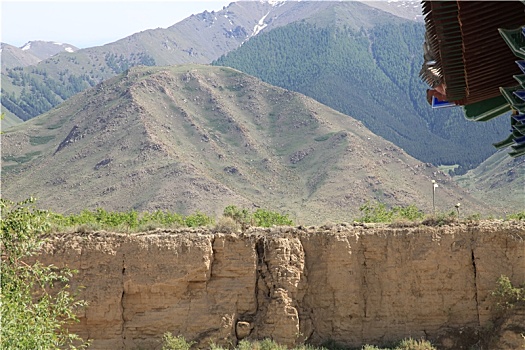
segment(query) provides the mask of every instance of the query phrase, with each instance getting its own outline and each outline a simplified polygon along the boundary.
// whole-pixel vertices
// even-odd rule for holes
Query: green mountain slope
[[[513,213],[525,210],[525,159],[521,158],[512,158],[508,156],[507,152],[503,150],[496,153],[490,157],[476,168],[469,171],[464,175],[455,177],[459,185],[464,188],[475,197],[500,207],[508,208],[506,213]]]
[[[2,106],[1,112],[3,116],[3,118],[0,122],[1,122],[1,125],[0,130],[4,130],[10,127],[18,124],[24,122]]]
[[[3,135],[2,158],[2,196],[18,200],[31,195],[40,198],[42,206],[61,212],[100,207],[115,210],[143,210],[168,209],[183,213],[198,210],[218,216],[227,205],[256,206],[288,213],[299,223],[351,220],[357,216],[359,206],[369,200],[379,200],[394,205],[414,204],[431,211],[431,178],[440,182],[436,203],[439,210],[448,210],[460,200],[468,211],[492,210],[460,189],[451,178],[430,165],[419,162],[391,143],[373,134],[359,122],[300,94],[269,85],[253,77],[229,68],[206,66],[174,66],[169,68],[151,67],[134,68],[74,97],[47,113],[10,129]]]
[[[432,110],[428,105],[424,96],[426,87],[418,77],[421,61],[421,46],[425,29],[420,23],[395,21],[357,30],[342,24],[338,26],[321,24],[317,21],[307,20],[278,28],[254,38],[239,48],[216,60],[213,64],[233,67],[275,85],[303,93],[331,107],[360,120],[375,133],[393,142],[418,159],[435,164],[459,164],[464,169],[473,168],[495,152],[491,144],[504,138],[507,133],[506,121],[498,119],[488,123],[474,123],[466,121],[459,109]],[[326,23],[344,23],[336,19],[343,17],[348,5],[344,2],[332,8],[335,12],[332,20],[325,19]]]
[[[13,68],[18,66],[22,67],[37,64],[41,59],[26,50],[22,50],[19,48],[5,43],[1,43],[0,49],[1,61],[1,71],[5,72],[7,68]]]

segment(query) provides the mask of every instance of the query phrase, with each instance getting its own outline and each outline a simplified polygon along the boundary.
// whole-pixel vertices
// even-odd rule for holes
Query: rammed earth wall
[[[478,330],[489,325],[495,311],[490,295],[500,274],[508,276],[515,285],[525,283],[525,224],[514,222],[481,222],[476,224],[439,227],[394,228],[341,225],[314,227],[253,228],[243,233],[227,234],[201,230],[156,231],[136,234],[100,233],[55,235],[51,238],[41,259],[46,262],[79,270],[73,281],[72,287],[84,286],[80,296],[90,304],[72,330],[93,341],[91,349],[160,349],[162,334],[166,332],[183,335],[205,349],[211,341],[217,344],[235,344],[240,338],[259,339],[268,337],[288,345],[304,341],[317,344],[330,340],[350,346],[360,346],[366,343],[378,344],[408,337],[426,337],[442,348],[457,349],[460,343],[476,340]]]

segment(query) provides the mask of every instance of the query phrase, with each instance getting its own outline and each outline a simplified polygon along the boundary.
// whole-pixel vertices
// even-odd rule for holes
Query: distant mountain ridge
[[[27,51],[41,60],[44,60],[59,53],[63,52],[72,53],[80,49],[70,44],[50,41],[30,41],[28,42],[20,48],[23,51]]]
[[[72,53],[78,50],[78,48],[70,44],[46,41],[30,41],[19,48],[5,43],[1,43],[1,69],[2,73],[8,69],[12,69],[16,67],[24,67],[34,65],[43,60],[62,52]]]
[[[1,69],[4,73],[8,68],[21,67],[37,64],[40,60],[39,58],[26,50],[22,50],[19,48],[5,43],[1,43]]]
[[[242,1],[233,3],[219,11],[205,12],[191,16],[166,29],[156,29],[144,31],[103,46],[84,49],[70,53],[66,52],[45,60],[33,66],[24,68],[18,71],[11,68],[2,72],[2,106],[23,120],[27,120],[52,108],[77,93],[136,65],[162,66],[189,63],[209,63],[226,53],[237,48],[252,37],[259,34],[290,23],[317,16],[320,23],[332,17],[323,15],[328,13],[335,2],[329,1]],[[360,3],[355,3],[356,15],[345,19],[351,26],[367,28],[382,21],[390,21],[397,17]]]
[[[77,95],[45,114],[7,130],[3,136],[2,159],[2,196],[15,200],[35,195],[44,207],[61,212],[69,212],[102,207],[111,210],[146,210],[167,209],[186,214],[196,210],[218,216],[226,206],[232,204],[243,207],[261,207],[288,213],[299,223],[352,220],[357,215],[359,206],[369,200],[377,200],[393,205],[416,205],[428,211],[431,207],[428,189],[433,178],[441,184],[437,194],[439,208],[450,209],[459,200],[470,210],[483,212],[485,205],[460,189],[451,178],[434,167],[416,160],[391,143],[373,134],[359,122],[302,95],[269,85],[253,77],[229,68],[193,65],[165,67],[137,67]]]
[[[488,202],[495,206],[507,208],[507,213],[513,213],[525,210],[525,160],[523,157],[519,158],[510,158],[505,150],[500,150],[482,163],[476,168],[469,171],[464,175],[454,177],[459,185],[465,189],[475,197]]]
[[[420,1],[398,1],[400,0],[366,1],[361,1],[369,6],[374,7],[400,17],[418,22],[425,22],[422,14],[421,3]]]

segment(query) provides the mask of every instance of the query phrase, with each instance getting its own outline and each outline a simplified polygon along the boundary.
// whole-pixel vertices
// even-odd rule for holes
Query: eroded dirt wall
[[[359,346],[366,343],[378,344],[411,336],[431,339],[442,348],[457,348],[467,333],[474,342],[478,330],[488,325],[495,311],[490,295],[500,274],[508,276],[514,284],[525,283],[525,224],[513,222],[482,222],[477,224],[440,227],[395,228],[336,225],[319,227],[253,228],[243,233],[227,234],[203,230],[159,231],[137,234],[97,233],[56,235],[48,242],[42,261],[79,270],[71,287],[85,286],[80,295],[90,304],[72,330],[93,341],[91,349],[161,349],[161,335],[168,331],[195,341],[204,349],[212,341],[218,344],[231,344],[243,338],[261,339],[269,337],[288,346],[305,340],[317,344],[330,340],[350,346]]]

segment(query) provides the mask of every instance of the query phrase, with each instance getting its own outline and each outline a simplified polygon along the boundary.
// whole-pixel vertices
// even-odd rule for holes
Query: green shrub
[[[251,225],[259,227],[270,227],[274,225],[278,226],[293,225],[293,221],[286,214],[282,214],[264,209],[258,209],[253,213],[246,209],[245,208],[241,209],[233,205],[225,207],[223,214],[226,217],[230,217],[244,228]]]
[[[410,338],[401,341],[394,347],[387,348],[370,345],[364,345],[360,350],[436,350],[429,341],[421,340],[415,340]],[[272,340],[268,339],[265,339],[261,341],[255,341],[241,340],[233,350],[286,350],[287,347],[279,344]],[[340,346],[338,344],[332,341],[330,341],[325,343],[323,347],[317,347],[309,345],[299,345],[291,350],[327,350],[348,349]],[[214,350],[223,350],[219,347],[215,347]]]
[[[179,227],[185,224],[183,216],[176,213],[172,213],[165,211],[158,210],[150,214],[149,212],[143,213],[139,221],[139,225],[150,225],[155,224],[159,227]]]
[[[507,276],[501,275],[497,281],[497,287],[491,294],[496,300],[496,304],[499,308],[503,310],[513,308],[516,304],[525,302],[525,286],[515,287]]]
[[[455,211],[451,210],[453,211],[451,211],[447,213],[439,213],[435,215],[430,215],[425,218],[422,222],[423,225],[430,226],[441,226],[450,224],[458,221],[458,219]]]
[[[259,346],[254,349],[255,350],[287,350],[287,347],[279,344],[274,341],[270,339],[265,339],[258,343]]]
[[[240,224],[230,217],[224,216],[218,219],[218,221],[214,228],[214,230],[218,232],[229,233],[233,233],[237,231],[241,228]]]
[[[283,215],[276,212],[269,211],[264,209],[257,209],[253,214],[254,224],[259,227],[270,227],[274,225],[280,226],[293,225],[293,220],[289,219],[287,215]]]
[[[525,211],[521,212],[520,212],[512,214],[507,215],[507,219],[514,220],[525,220]]]
[[[429,341],[423,340],[415,340],[411,338],[407,339],[405,339],[400,342],[396,347],[394,350],[436,350],[436,349]]]
[[[34,208],[35,199],[31,198],[23,202],[15,203],[0,198],[1,267],[0,274],[0,315],[0,338],[3,349],[52,349],[75,348],[83,348],[87,346],[77,335],[68,332],[67,327],[71,322],[79,321],[74,311],[85,306],[85,302],[76,300],[69,290],[68,280],[75,271],[66,268],[58,269],[51,265],[46,266],[37,261],[33,262],[27,258],[37,254],[44,242],[42,235],[50,229],[49,212]]]
[[[414,205],[403,207],[396,206],[391,208],[387,208],[386,204],[378,202],[372,202],[368,201],[359,208],[362,215],[357,221],[367,223],[390,223],[396,220],[405,220],[414,221],[422,219],[425,214]]]
[[[94,211],[84,210],[78,214],[72,214],[65,216],[58,214],[53,214],[52,218],[55,225],[59,227],[71,227],[90,224],[97,224],[102,227],[113,228],[124,228],[133,229],[139,227],[139,214],[133,210],[126,212],[109,212],[101,208],[99,208]]]
[[[94,212],[86,209],[77,214],[63,215],[54,213],[50,213],[50,219],[55,231],[67,228],[75,228],[80,231],[90,231],[103,229],[124,232],[152,229],[161,227],[166,228],[185,226],[190,227],[206,226],[213,223],[213,219],[202,213],[197,213],[184,217],[180,214],[157,210],[151,213],[147,212],[138,213],[135,209],[125,212],[109,212],[101,208],[97,208]]]
[[[196,213],[188,216],[184,218],[184,224],[188,227],[197,227],[206,226],[212,224],[213,224],[213,219],[202,213],[198,212]]]
[[[361,350],[437,350],[429,341],[423,340],[417,340],[410,338],[400,341],[394,348],[387,348],[379,347],[371,345],[367,345],[363,346]]]
[[[251,225],[252,215],[246,208],[240,209],[233,205],[230,205],[225,208],[223,212],[223,216],[228,217],[229,217],[241,225],[246,226]]]
[[[481,219],[481,214],[477,213],[469,215],[464,219],[467,221],[480,221]]]
[[[188,342],[184,337],[180,335],[175,337],[171,333],[167,332],[163,334],[163,343],[162,350],[189,350],[193,344],[195,344],[196,343],[192,341]]]

